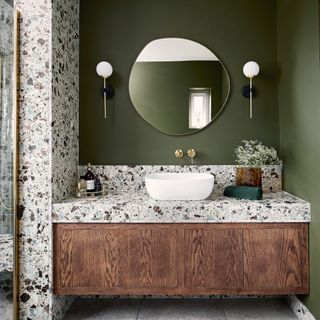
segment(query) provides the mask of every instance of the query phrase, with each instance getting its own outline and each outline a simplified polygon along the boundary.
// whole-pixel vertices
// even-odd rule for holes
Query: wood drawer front
[[[236,229],[222,229],[202,228],[190,229],[185,231],[185,286],[191,288],[230,288],[241,288],[243,285],[243,267],[242,230]]]
[[[88,224],[87,227],[74,228],[70,225],[56,230],[56,235],[59,242],[58,249],[60,253],[60,258],[56,266],[57,285],[63,288],[121,288],[174,287],[178,285],[178,266],[177,259],[182,256],[177,250],[178,231],[173,228],[160,227],[156,228],[143,228],[131,225],[125,228],[112,228],[102,225],[98,227]]]
[[[300,288],[308,286],[308,279],[307,275],[308,265],[308,252],[307,235],[308,231],[306,225],[299,224],[295,227],[291,226],[286,227],[260,228],[245,229],[243,234],[244,248],[244,271],[245,287],[252,288],[278,289],[293,288]]]
[[[188,295],[215,294],[307,294],[309,290],[308,241],[308,225],[303,223],[280,224],[254,223],[249,224],[58,224],[54,225],[54,293],[65,295],[123,294]]]

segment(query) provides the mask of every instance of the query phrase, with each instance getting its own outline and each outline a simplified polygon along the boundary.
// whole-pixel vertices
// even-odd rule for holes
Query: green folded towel
[[[225,188],[224,192],[224,196],[228,197],[232,197],[241,199],[256,200],[261,200],[262,198],[263,192],[261,187],[238,186],[237,186],[229,186]]]

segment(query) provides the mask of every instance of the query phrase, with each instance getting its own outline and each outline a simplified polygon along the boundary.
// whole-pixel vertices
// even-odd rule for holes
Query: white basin
[[[146,185],[147,190],[151,197],[157,200],[202,200],[207,198],[211,193],[213,189],[214,185],[214,176],[210,174],[204,173],[157,173],[146,175],[145,179]]]

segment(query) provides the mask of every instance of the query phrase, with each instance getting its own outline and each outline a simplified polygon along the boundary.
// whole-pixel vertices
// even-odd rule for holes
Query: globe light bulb
[[[111,76],[113,72],[113,69],[110,63],[106,62],[107,61],[103,61],[97,64],[96,71],[99,76],[103,78],[107,78]]]
[[[243,70],[244,75],[248,78],[252,78],[258,75],[260,71],[260,68],[257,62],[253,61],[249,61],[244,65]]]

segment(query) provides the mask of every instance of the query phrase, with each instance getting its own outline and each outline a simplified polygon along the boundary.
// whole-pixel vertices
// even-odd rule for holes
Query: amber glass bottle
[[[89,162],[88,165],[87,171],[84,177],[84,178],[86,182],[86,190],[89,191],[94,191],[95,189],[95,183],[94,174],[93,174],[91,169],[91,165]]]

